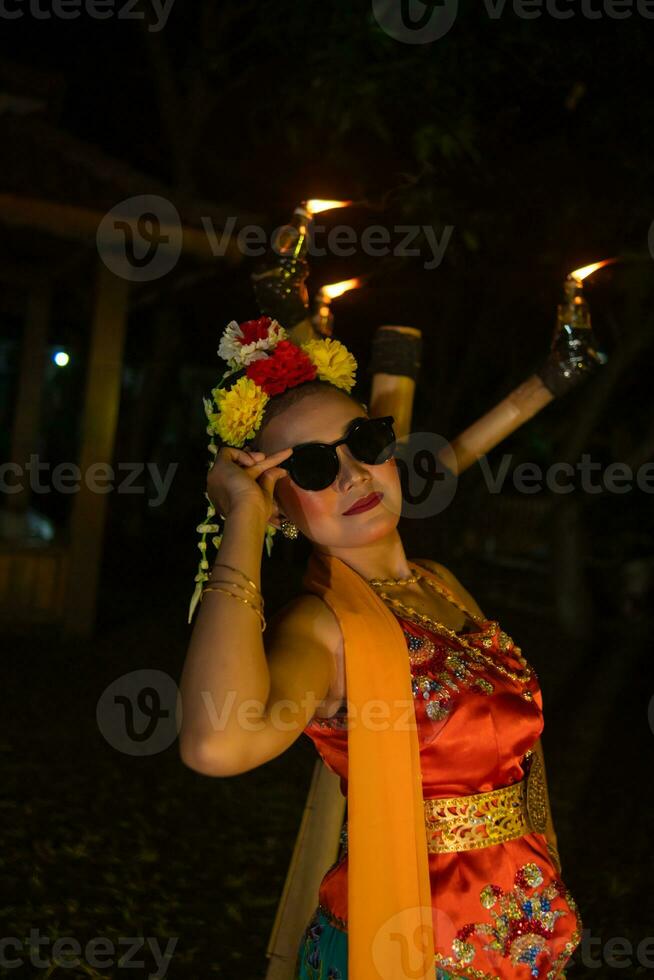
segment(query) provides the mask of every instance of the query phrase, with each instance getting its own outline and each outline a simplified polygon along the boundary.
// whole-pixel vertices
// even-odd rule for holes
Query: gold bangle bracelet
[[[235,571],[243,576],[250,586],[257,592],[259,591],[255,583],[246,576],[241,570],[234,567],[226,563],[222,562],[214,562],[214,569],[216,565],[221,565],[228,568],[233,571]]]
[[[225,585],[230,585],[234,587],[243,589],[246,593],[245,601],[249,600],[258,608],[263,609],[264,607],[263,597],[259,594],[253,595],[247,591],[246,587],[230,580],[211,580],[204,586],[203,591],[208,590],[212,586],[220,584]],[[236,594],[240,597],[239,593]]]
[[[254,610],[260,618],[262,625],[261,631],[263,632],[266,627],[266,622],[262,612],[250,601],[227,590],[215,586],[213,587],[205,587],[202,591],[202,597],[207,592],[220,592],[237,599],[243,602]]]
[[[207,580],[207,585],[211,585],[220,583],[229,584],[241,589],[254,599],[258,599],[263,606],[263,595],[257,590],[253,593],[248,587],[240,583],[231,580],[223,579],[212,579]]]

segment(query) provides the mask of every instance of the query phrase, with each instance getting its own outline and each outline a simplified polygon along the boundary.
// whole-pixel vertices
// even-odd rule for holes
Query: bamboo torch
[[[310,199],[296,207],[289,223],[278,230],[269,252],[262,264],[250,277],[261,313],[277,319],[284,326],[293,342],[299,345],[311,339],[318,339],[323,335],[317,328],[310,310],[306,282],[309,272],[307,257],[311,241],[313,215],[321,212],[348,206],[349,201]]]
[[[555,398],[563,396],[606,362],[607,356],[598,349],[591,327],[590,311],[583,290],[584,280],[593,273],[617,259],[607,259],[573,271],[567,277],[564,283],[564,298],[559,307],[550,352],[541,368],[515,389],[493,408],[461,433],[439,453],[439,460],[456,476],[465,470],[536,414]]]
[[[315,330],[320,336],[331,337],[333,332],[333,315],[331,311],[331,305],[333,301],[351,289],[358,288],[363,284],[361,279],[354,278],[323,286],[319,289],[313,301],[313,314],[311,322]]]

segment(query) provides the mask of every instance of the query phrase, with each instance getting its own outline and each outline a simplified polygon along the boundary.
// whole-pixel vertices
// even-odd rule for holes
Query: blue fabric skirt
[[[347,932],[335,927],[320,909],[316,909],[312,918],[303,934],[299,947],[294,980],[348,980],[347,957]],[[435,967],[435,980],[456,980],[456,976],[437,967]]]
[[[300,943],[294,980],[347,980],[347,933],[333,926],[321,910],[317,908],[303,935]]]

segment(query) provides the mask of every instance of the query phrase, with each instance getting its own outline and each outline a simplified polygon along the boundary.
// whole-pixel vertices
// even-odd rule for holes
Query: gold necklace
[[[379,587],[397,585],[406,585],[415,583],[422,577],[417,573],[416,575],[410,576],[404,579],[369,579],[368,582],[372,587]]]
[[[531,678],[533,673],[532,669],[521,655],[519,647],[515,647],[511,641],[505,645],[513,645],[513,651],[516,658],[523,667],[523,671],[515,671],[511,670],[484,653],[457,633],[439,622],[407,605],[400,600],[390,596],[377,586],[372,584],[378,580],[368,580],[378,596],[389,605],[407,614],[408,619],[421,625],[425,625],[435,632],[459,643],[468,651],[474,660],[480,660],[500,673],[519,683],[526,684]],[[475,621],[481,623],[485,621],[480,617],[469,613],[457,600],[450,596],[434,582],[416,573],[418,579],[424,581],[436,592],[442,595],[471,617]],[[487,638],[488,645],[492,645],[492,634],[498,632],[499,624],[495,621],[486,621],[491,623]]]
[[[401,585],[412,584],[419,581],[423,582],[435,592],[448,600],[474,621],[480,623],[484,622],[483,618],[473,613],[471,613],[451,594],[451,590],[447,590],[440,586],[430,578],[427,578],[416,571],[415,574],[405,579],[369,579],[368,582],[381,597],[380,587],[391,585]],[[422,615],[414,610],[412,611],[417,615]]]

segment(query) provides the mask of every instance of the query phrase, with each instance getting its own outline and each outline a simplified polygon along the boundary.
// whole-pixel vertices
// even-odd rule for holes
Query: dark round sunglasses
[[[336,450],[337,445],[345,444],[356,459],[365,463],[375,465],[385,463],[393,454],[396,439],[393,427],[394,416],[370,419],[362,417],[354,419],[350,424],[344,437],[331,443],[310,442],[296,445],[290,457],[278,464],[282,468],[286,469],[295,483],[303,489],[316,491],[327,488],[334,480],[339,472],[340,464]]]

